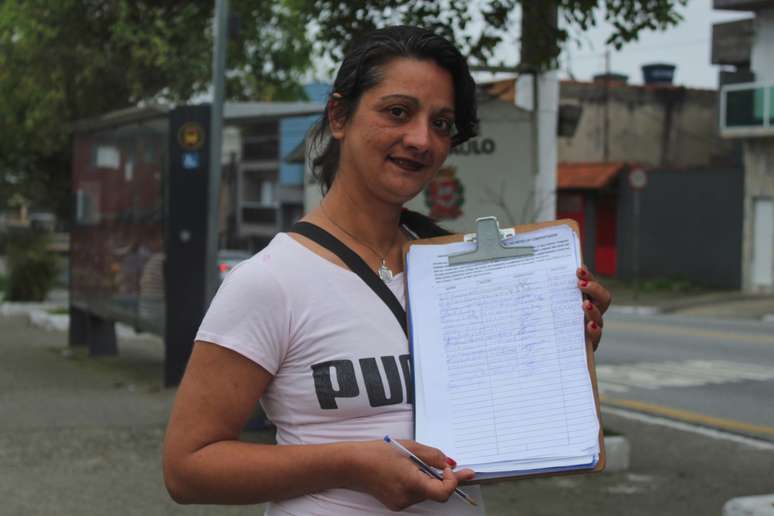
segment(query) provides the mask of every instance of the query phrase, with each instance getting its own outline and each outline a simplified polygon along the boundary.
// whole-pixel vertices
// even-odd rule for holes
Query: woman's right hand
[[[473,470],[467,469],[453,471],[450,465],[455,465],[454,461],[446,457],[440,450],[417,443],[411,440],[400,440],[403,445],[429,465],[443,471],[443,480],[440,481],[422,472],[411,460],[383,441],[371,441],[354,444],[353,457],[357,465],[352,471],[354,475],[352,482],[353,488],[371,494],[390,510],[398,511],[425,500],[444,502],[453,494],[454,490],[461,481],[471,480],[474,476]]]

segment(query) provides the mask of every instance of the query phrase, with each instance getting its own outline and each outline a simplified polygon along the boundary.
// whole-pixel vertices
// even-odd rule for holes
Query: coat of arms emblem
[[[442,220],[455,219],[461,216],[463,212],[461,208],[464,202],[464,187],[457,177],[455,177],[456,171],[455,167],[443,167],[438,172],[425,189],[425,201],[430,210],[429,216],[436,220]]]

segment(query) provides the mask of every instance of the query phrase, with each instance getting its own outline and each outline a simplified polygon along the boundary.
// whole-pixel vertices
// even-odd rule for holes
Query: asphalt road
[[[604,405],[634,410],[735,433],[743,434],[774,442],[774,324],[769,323],[692,318],[672,316],[636,316],[608,315],[605,321],[605,334],[601,349],[596,353],[598,382]]]
[[[170,500],[163,486],[160,458],[164,427],[175,390],[161,388],[162,348],[157,340],[121,340],[119,357],[88,358],[82,351],[66,349],[66,334],[33,328],[20,318],[0,318],[0,516],[203,515],[262,515],[261,507],[178,506]],[[690,516],[719,515],[724,502],[738,496],[774,493],[774,445],[712,434],[692,425],[676,424],[675,418],[645,417],[632,410],[603,406],[603,426],[627,437],[631,444],[631,468],[627,471],[503,482],[483,487],[489,516],[551,516],[564,513],[579,516]],[[682,344],[649,344],[646,335],[661,342],[664,333],[682,335],[697,329],[695,324],[608,317],[608,334],[598,355],[603,365],[674,359],[669,350],[703,346],[694,339]],[[766,331],[753,331],[746,327],[698,325],[698,330],[740,333],[755,342],[754,335],[767,337]],[[749,341],[750,355],[744,355],[745,363],[761,363],[771,356]],[[246,433],[246,440],[272,441],[272,431]],[[625,400],[649,389],[633,388],[625,393],[619,390],[615,395]],[[694,387],[671,387],[667,390],[698,389]],[[750,380],[760,390],[767,386]],[[721,384],[725,388],[744,385]]]

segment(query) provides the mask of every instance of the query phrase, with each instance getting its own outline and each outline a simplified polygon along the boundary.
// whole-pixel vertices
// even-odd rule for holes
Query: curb
[[[615,435],[617,436],[604,436],[605,456],[606,462],[604,472],[614,473],[619,472],[628,471],[630,466],[630,445],[628,439],[623,436]]]
[[[734,498],[725,503],[722,509],[722,516],[774,516],[774,493],[767,495],[751,496]]]
[[[769,295],[765,295],[739,291],[730,291],[728,292],[716,293],[675,299],[664,303],[661,308],[663,312],[672,312],[683,309],[706,306],[721,303],[764,299],[772,297]]]
[[[62,304],[50,302],[35,303],[19,302],[2,302],[0,305],[0,315],[7,316],[28,315],[32,312],[38,311],[45,312],[52,310],[66,308]]]
[[[618,306],[614,305],[609,308],[608,313],[612,314],[635,315],[654,315],[662,313],[662,309],[658,307],[654,306],[625,305]]]
[[[29,323],[34,326],[47,331],[52,331],[67,332],[69,328],[69,315],[65,314],[52,314],[48,311],[64,308],[61,304],[53,303],[13,303],[5,302],[0,304],[0,316],[22,316],[27,318]],[[144,339],[157,336],[147,333],[138,333],[131,327],[121,323],[116,323],[116,337],[123,339]]]
[[[668,315],[674,314],[680,310],[693,307],[708,306],[715,303],[706,302],[694,304],[686,304],[679,307],[673,307],[643,306],[633,305],[611,306],[607,312],[608,314],[619,315],[637,315],[641,316]],[[755,318],[726,317],[730,320],[740,320],[759,321],[765,323],[774,323],[774,313],[770,314],[765,314]]]

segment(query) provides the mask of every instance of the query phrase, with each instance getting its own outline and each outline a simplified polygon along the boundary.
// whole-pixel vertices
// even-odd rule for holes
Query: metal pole
[[[218,286],[217,256],[219,244],[218,240],[219,232],[219,203],[221,180],[222,126],[224,87],[224,75],[226,55],[228,8],[228,0],[215,0],[214,31],[213,68],[212,72],[213,98],[211,107],[210,130],[210,156],[208,182],[206,262],[205,281],[205,306],[208,306]]]
[[[608,162],[610,158],[609,142],[610,138],[610,112],[609,108],[610,86],[610,75],[611,71],[610,60],[610,51],[608,47],[605,53],[605,68],[604,91],[604,109],[603,132],[603,161]]]
[[[633,206],[634,216],[633,261],[634,285],[634,300],[637,301],[639,297],[639,256],[640,206],[640,192],[638,188],[634,190]]]

